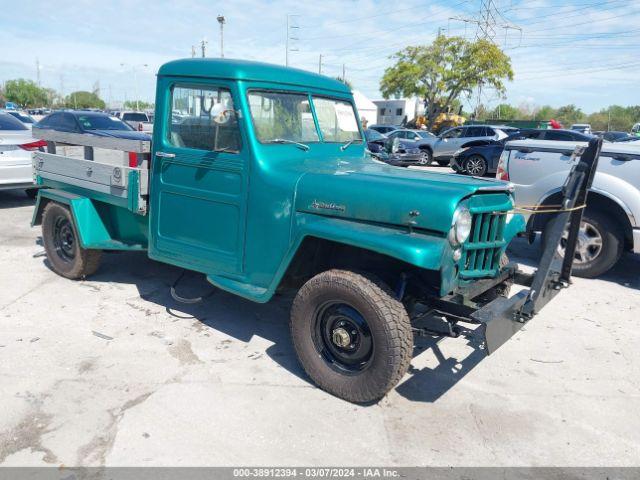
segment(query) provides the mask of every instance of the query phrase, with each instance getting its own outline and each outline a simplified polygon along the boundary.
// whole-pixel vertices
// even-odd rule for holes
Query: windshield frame
[[[244,101],[246,102],[251,133],[258,143],[262,145],[283,145],[272,141],[264,141],[259,138],[254,120],[253,114],[250,107],[249,96],[256,93],[269,93],[290,94],[300,96],[306,96],[309,103],[316,132],[317,140],[299,141],[299,143],[310,144],[342,145],[346,142],[341,142],[325,141],[321,131],[313,100],[314,97],[347,103],[350,105],[354,114],[358,128],[360,139],[354,141],[355,144],[362,145],[366,142],[361,124],[357,116],[357,109],[352,97],[345,97],[318,92],[313,92],[307,89],[272,88],[259,86],[252,86],[244,90]]]
[[[315,144],[322,143],[322,138],[319,132],[319,128],[313,105],[311,101],[311,94],[306,90],[300,90],[257,87],[247,88],[244,94],[247,107],[249,121],[250,123],[253,137],[262,145],[281,145],[283,144],[273,141],[277,139],[272,139],[269,141],[264,141],[260,139],[251,108],[249,97],[251,94],[260,93],[266,93],[289,94],[299,96],[306,96],[309,103],[316,132],[317,140],[299,141],[298,139],[298,143],[309,144]]]

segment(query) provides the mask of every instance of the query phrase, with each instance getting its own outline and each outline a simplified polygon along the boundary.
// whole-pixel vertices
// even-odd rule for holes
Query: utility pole
[[[64,78],[63,74],[60,74],[60,94],[61,100],[64,104]]]
[[[39,60],[40,59],[36,58],[36,62],[37,78],[37,82],[38,86],[41,86],[40,69],[40,65]]]
[[[346,80],[345,68],[345,64],[343,62],[342,67],[342,79],[344,83]]]
[[[196,54],[196,50],[194,45],[192,45],[191,48],[191,58],[195,58]]]
[[[209,42],[205,39],[207,38],[203,38],[200,43],[201,49],[201,57],[204,58],[206,57],[206,46],[208,43]]]
[[[451,17],[448,19],[464,22],[466,31],[466,24],[476,24],[476,31],[474,40],[487,40],[495,44],[495,39],[498,28],[505,30],[505,44],[506,42],[506,35],[508,30],[515,30],[519,31],[522,37],[522,28],[516,25],[510,23],[503,17],[499,11],[495,0],[481,0],[478,18],[460,17],[462,16]],[[474,114],[477,119],[477,117],[481,101],[482,86],[482,82],[479,83],[477,94],[477,100]],[[501,19],[506,21],[502,23],[499,23]]]
[[[319,54],[319,58],[318,71],[319,74],[322,74],[322,59],[323,55],[321,54]]]
[[[292,23],[292,18],[300,16],[296,14],[287,14],[286,19],[286,32],[285,55],[285,66],[289,66],[289,52],[296,52],[299,50],[296,48],[292,48],[290,44],[299,40],[298,36],[293,36],[292,31],[299,30],[299,26]]]
[[[219,14],[217,17],[217,20],[220,26],[220,54],[221,58],[224,58],[223,39],[223,29],[225,22],[226,21],[224,16]]]
[[[138,88],[137,73],[137,69],[136,65],[132,65],[134,66],[131,66],[133,72],[134,78],[134,84],[135,92],[134,90],[136,106],[136,111],[139,111],[139,103]],[[141,64],[143,65],[139,65],[139,67],[144,67],[144,68],[148,67],[148,64]],[[124,67],[127,65],[123,63],[119,64],[123,67]],[[126,97],[126,93],[125,91],[125,95]]]

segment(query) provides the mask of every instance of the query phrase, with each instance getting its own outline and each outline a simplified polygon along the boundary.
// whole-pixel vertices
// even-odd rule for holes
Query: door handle
[[[169,158],[174,158],[175,156],[175,154],[173,153],[169,153],[158,151],[154,153],[156,157]]]

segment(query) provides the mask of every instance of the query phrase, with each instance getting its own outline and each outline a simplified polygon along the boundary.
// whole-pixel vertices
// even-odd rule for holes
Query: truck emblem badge
[[[314,199],[311,205],[311,208],[317,210],[332,210],[342,212],[346,212],[346,207],[343,205],[336,204],[332,202],[329,203],[325,202],[320,202]]]

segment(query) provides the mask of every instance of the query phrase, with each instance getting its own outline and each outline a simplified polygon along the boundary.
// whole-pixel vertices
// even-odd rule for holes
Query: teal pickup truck
[[[166,63],[158,71],[155,120],[152,144],[38,130],[36,134],[50,143],[50,151],[34,153],[34,173],[40,187],[32,224],[42,226],[44,244],[52,269],[71,280],[88,277],[98,269],[102,250],[142,250],[152,259],[203,273],[212,285],[255,302],[267,302],[278,292],[295,291],[290,321],[293,345],[304,370],[317,385],[336,396],[355,402],[373,402],[386,394],[406,374],[412,355],[414,335],[460,335],[459,321],[479,325],[475,332],[489,354],[509,338],[568,281],[550,247],[550,260],[534,275],[524,275],[506,259],[505,249],[514,236],[526,229],[522,216],[513,213],[511,186],[503,182],[399,168],[379,163],[368,156],[351,90],[336,80],[299,70],[260,63],[222,59],[187,59]],[[128,165],[99,162],[91,148],[121,149]],[[85,145],[86,159],[55,154],[55,143]],[[531,287],[508,299],[506,294],[514,281]]]

